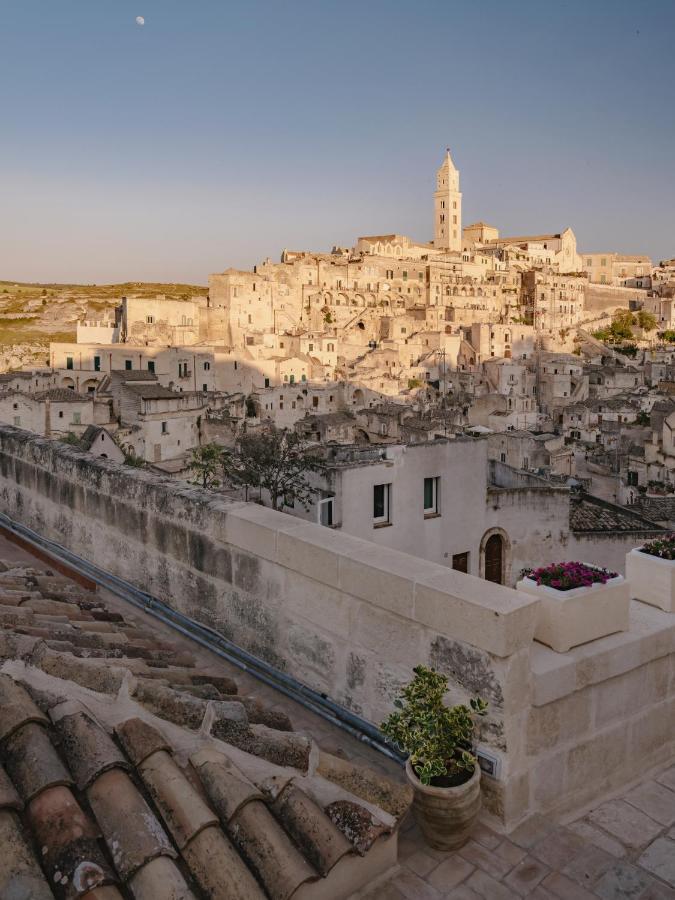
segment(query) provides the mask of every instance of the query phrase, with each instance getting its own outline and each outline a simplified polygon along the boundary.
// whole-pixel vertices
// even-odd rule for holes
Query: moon
[[[142,26],[145,24],[145,20],[143,16],[137,16],[135,19],[136,24],[140,26]]]

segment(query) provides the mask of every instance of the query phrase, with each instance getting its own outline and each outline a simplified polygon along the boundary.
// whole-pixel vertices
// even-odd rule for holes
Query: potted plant
[[[380,727],[385,737],[407,755],[406,776],[413,789],[413,814],[426,840],[433,847],[440,850],[452,850],[462,846],[468,839],[481,808],[480,769],[473,747],[475,717],[484,715],[488,705],[480,698],[471,699],[470,705],[445,706],[444,697],[448,689],[448,677],[422,665],[414,669],[414,678],[401,692],[395,703],[396,709]]]
[[[641,547],[633,549],[626,556],[626,576],[630,583],[631,595],[638,600],[657,607],[666,612],[675,613],[675,534],[671,533],[647,542]]]
[[[618,573],[579,562],[563,562],[536,569],[524,569],[515,588],[540,598],[538,618],[534,638],[558,652],[565,652],[578,645],[621,631],[627,630],[629,626],[629,593],[627,581]]]

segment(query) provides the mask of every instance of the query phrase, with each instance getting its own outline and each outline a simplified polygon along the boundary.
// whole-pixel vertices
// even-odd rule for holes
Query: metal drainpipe
[[[117,596],[156,618],[267,684],[273,687],[311,711],[397,762],[403,763],[404,757],[386,743],[381,732],[370,723],[345,709],[322,693],[317,692],[232,643],[217,632],[190,619],[158,599],[116,576],[101,569],[62,546],[40,535],[24,525],[0,512],[0,525],[29,543],[64,561],[77,572],[109,590]]]

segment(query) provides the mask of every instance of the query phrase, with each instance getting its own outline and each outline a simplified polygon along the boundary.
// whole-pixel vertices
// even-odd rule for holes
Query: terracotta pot
[[[413,814],[427,843],[436,850],[456,850],[467,842],[481,809],[480,779],[481,771],[478,765],[470,779],[462,785],[451,787],[435,787],[422,784],[408,761],[406,765],[407,778],[414,791],[413,804]]]

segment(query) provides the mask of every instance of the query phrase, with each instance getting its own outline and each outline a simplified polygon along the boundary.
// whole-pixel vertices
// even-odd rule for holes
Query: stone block
[[[357,653],[359,647],[378,651],[381,659],[408,665],[412,668],[424,659],[424,629],[414,622],[365,603],[360,603],[355,609],[351,624],[350,641]]]
[[[576,689],[576,665],[574,659],[566,654],[559,654],[540,643],[534,641],[531,652],[531,665],[533,685],[533,703],[538,706],[547,704],[571,693]]]
[[[675,841],[662,837],[650,844],[637,861],[641,866],[667,883],[675,889]]]
[[[453,854],[442,862],[431,873],[428,878],[429,884],[444,895],[467,879],[473,872],[475,867],[457,854]]]
[[[652,661],[593,686],[592,691],[594,699],[595,715],[594,719],[596,726],[601,727],[610,722],[626,719],[626,711],[644,709],[667,698],[670,670],[669,658],[664,657]]]
[[[573,822],[568,826],[569,830],[576,834],[587,844],[592,844],[617,858],[623,858],[626,854],[626,848],[617,840],[604,833],[604,832],[584,821]]]
[[[341,555],[349,555],[350,551],[358,552],[367,542],[345,535],[337,534],[332,530],[313,524],[295,524],[299,520],[293,520],[293,524],[285,524],[277,529],[277,561],[286,568],[337,588],[339,584],[338,568]]]
[[[542,812],[547,812],[555,809],[564,795],[567,758],[567,753],[563,751],[556,754],[546,756],[534,766],[531,776],[534,808]]]
[[[417,581],[415,589],[415,619],[442,635],[450,636],[501,657],[506,657],[531,643],[536,621],[537,599],[478,578],[451,570]]]
[[[593,845],[584,848],[572,858],[562,870],[562,874],[573,880],[580,886],[590,891],[605,872],[616,863],[615,857]]]
[[[550,871],[549,867],[533,856],[528,855],[510,872],[504,880],[504,884],[513,890],[516,895],[523,896],[530,894],[539,883],[548,875]]]
[[[622,769],[626,760],[628,751],[627,730],[624,724],[592,736],[571,748],[568,754],[567,765],[566,787],[568,792],[579,791],[585,796],[597,795],[610,784],[610,777]]]
[[[603,900],[637,900],[645,896],[645,891],[653,881],[646,872],[627,862],[623,861],[616,864],[603,875],[595,887],[595,894]]]
[[[648,816],[628,803],[622,800],[614,800],[603,804],[589,814],[587,818],[590,822],[616,838],[625,846],[630,849],[636,849],[645,845],[658,836],[661,830],[661,826]]]
[[[533,755],[576,740],[588,733],[591,722],[591,699],[589,691],[579,691],[545,705],[531,708],[527,719],[527,753]]]
[[[672,698],[656,705],[631,721],[629,728],[631,758],[644,765],[646,760],[665,761],[671,758],[673,745],[675,738],[673,731],[673,724],[675,713],[675,703]]]
[[[416,579],[429,574],[429,570],[442,568],[427,561],[380,546],[371,544],[359,551],[355,550],[348,556],[341,556],[339,563],[339,582],[341,590],[395,613],[412,618],[414,606],[414,591]]]
[[[639,785],[628,793],[624,799],[631,804],[657,822],[666,827],[672,826],[675,822],[675,792],[665,786],[654,781],[648,781]]]

